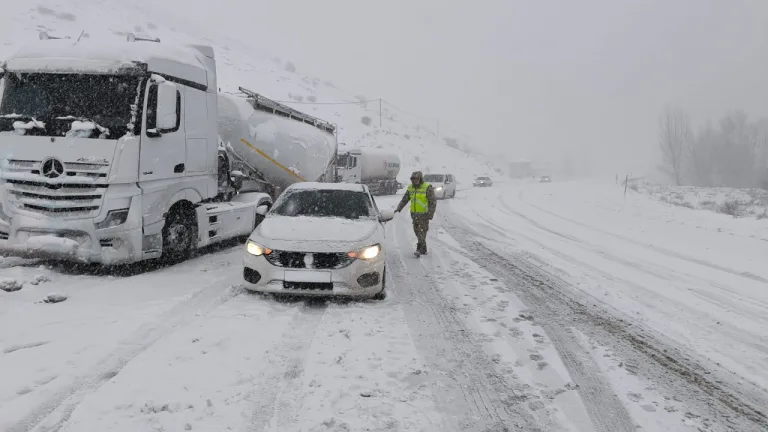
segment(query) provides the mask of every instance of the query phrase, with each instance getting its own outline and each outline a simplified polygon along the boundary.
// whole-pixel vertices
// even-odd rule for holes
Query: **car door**
[[[445,193],[446,191],[446,196],[454,196],[456,187],[455,180],[452,174],[448,174],[446,180],[446,186]]]

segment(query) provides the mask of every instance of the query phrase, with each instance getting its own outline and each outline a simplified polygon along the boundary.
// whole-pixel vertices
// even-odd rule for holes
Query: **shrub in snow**
[[[372,119],[368,116],[363,116],[361,119],[361,123],[367,126],[370,126],[372,123]]]
[[[4,279],[0,281],[0,290],[7,292],[13,292],[21,290],[23,288],[23,284],[14,279]]]
[[[297,71],[296,67],[291,61],[287,62],[285,66],[285,70],[289,72],[294,73]]]
[[[758,214],[757,217],[758,220],[763,220],[768,219],[768,209],[767,209],[763,211],[763,213]]]
[[[307,99],[308,101],[313,103],[317,102],[317,100],[316,96],[311,95],[307,97]]]
[[[740,216],[743,212],[743,204],[736,200],[731,200],[724,202],[720,207],[718,212],[729,215],[736,217]]]
[[[41,275],[37,275],[31,282],[30,280],[30,284],[35,285],[39,285],[40,283],[49,282],[50,280],[47,276]]]
[[[47,295],[39,302],[46,303],[57,303],[65,301],[68,298],[66,294],[58,293],[51,293]]]

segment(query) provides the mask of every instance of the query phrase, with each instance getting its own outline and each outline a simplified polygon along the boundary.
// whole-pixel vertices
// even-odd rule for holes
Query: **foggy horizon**
[[[442,132],[469,135],[472,145],[492,153],[505,153],[512,159],[553,159],[570,152],[576,160],[594,159],[589,171],[655,171],[660,155],[658,148],[658,120],[666,104],[681,106],[690,116],[694,130],[707,121],[715,122],[732,110],[744,110],[753,121],[768,115],[768,106],[756,91],[768,70],[768,60],[761,60],[759,54],[768,41],[768,31],[762,26],[768,16],[768,4],[755,0],[727,4],[714,0],[619,2],[596,0],[553,5],[526,1],[490,1],[486,7],[426,0],[417,4],[397,0],[375,8],[371,4],[348,0],[290,3],[247,3],[236,0],[223,0],[215,13],[200,17],[196,9],[184,9],[189,20],[226,20],[236,23],[225,30],[243,44],[295,63],[299,72],[330,80],[343,88],[373,98],[383,98],[414,114],[439,118]],[[243,13],[230,14],[234,7]]]

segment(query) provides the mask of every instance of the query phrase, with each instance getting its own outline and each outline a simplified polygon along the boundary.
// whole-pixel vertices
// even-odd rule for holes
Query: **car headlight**
[[[348,256],[352,258],[358,259],[369,260],[375,258],[380,254],[381,250],[381,246],[377,244],[372,246],[371,246],[352,252],[348,252]]]
[[[126,222],[129,212],[129,208],[122,209],[110,210],[104,220],[95,224],[96,229],[103,229],[110,228],[121,225]]]
[[[252,255],[258,256],[271,254],[273,251],[270,249],[260,245],[254,242],[249,240],[246,247],[247,252]]]
[[[435,189],[438,191],[439,191],[443,189],[443,188],[444,187],[440,186]]]

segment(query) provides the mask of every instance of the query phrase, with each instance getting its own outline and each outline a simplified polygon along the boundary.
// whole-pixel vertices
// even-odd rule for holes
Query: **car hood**
[[[370,239],[376,232],[379,222],[371,219],[353,220],[340,218],[302,217],[267,216],[251,236],[252,240],[258,242],[271,249],[282,250],[324,252],[353,250],[357,247],[363,247],[374,241]]]

